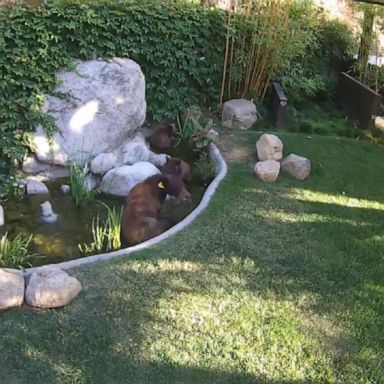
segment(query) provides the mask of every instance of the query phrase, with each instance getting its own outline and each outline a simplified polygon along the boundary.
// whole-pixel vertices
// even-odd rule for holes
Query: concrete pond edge
[[[216,165],[216,175],[214,179],[209,185],[204,193],[200,202],[196,208],[180,222],[162,234],[137,245],[114,251],[80,258],[63,262],[29,268],[25,270],[25,275],[27,276],[37,269],[49,267],[53,267],[66,270],[101,261],[106,261],[120,257],[127,256],[133,253],[150,247],[176,234],[188,226],[205,210],[219,185],[225,177],[227,173],[227,165],[218,148],[215,144],[209,144],[209,155]]]

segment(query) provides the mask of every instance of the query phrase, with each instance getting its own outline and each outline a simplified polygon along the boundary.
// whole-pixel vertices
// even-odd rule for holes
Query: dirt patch
[[[218,145],[222,154],[226,161],[230,162],[246,164],[254,164],[256,161],[256,150],[254,146],[250,145],[249,141],[245,135],[240,135],[235,132],[228,132],[224,130],[220,130],[220,139]]]

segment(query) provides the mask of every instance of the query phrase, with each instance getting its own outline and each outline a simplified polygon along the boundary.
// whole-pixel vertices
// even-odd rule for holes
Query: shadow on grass
[[[9,382],[36,383],[239,383],[380,382],[384,375],[383,358],[384,342],[381,327],[384,316],[383,286],[384,220],[382,189],[373,179],[377,173],[384,172],[384,163],[377,163],[383,152],[378,148],[362,162],[365,149],[353,143],[353,152],[340,153],[340,147],[325,140],[334,159],[329,160],[323,146],[295,138],[286,138],[288,150],[314,159],[313,176],[302,183],[282,175],[276,184],[266,185],[255,180],[246,165],[232,165],[228,178],[224,181],[207,212],[185,231],[154,247],[123,260],[99,264],[74,271],[84,286],[81,296],[65,309],[38,313],[25,309],[4,313],[0,322],[2,369]],[[215,308],[207,304],[223,305],[230,300],[231,307],[223,321],[215,323]],[[347,196],[366,200],[349,207],[342,192]],[[208,330],[216,337],[211,337],[200,323],[202,314],[205,322],[213,322]],[[290,370],[296,360],[300,370]],[[225,310],[216,314],[219,319],[225,316]],[[317,344],[305,343],[313,337]],[[368,164],[373,162],[376,166],[375,171]]]

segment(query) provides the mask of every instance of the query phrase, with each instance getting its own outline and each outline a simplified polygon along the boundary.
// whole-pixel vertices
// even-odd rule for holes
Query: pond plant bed
[[[132,247],[123,242],[121,249],[112,252],[82,257],[78,244],[88,243],[92,236],[92,221],[98,214],[101,221],[105,220],[107,211],[105,205],[112,209],[114,208],[120,209],[124,203],[125,198],[108,196],[101,194],[96,196],[95,200],[77,208],[73,202],[70,195],[60,193],[60,185],[64,183],[62,178],[47,183],[51,195],[41,195],[27,196],[22,199],[14,199],[7,201],[4,205],[6,213],[6,224],[2,229],[2,233],[8,232],[12,236],[19,233],[26,237],[32,235],[31,252],[38,255],[30,261],[33,266],[52,264],[64,269],[76,266],[127,254],[135,250],[147,247],[179,231],[189,224],[207,205],[216,188],[225,175],[226,171],[226,165],[217,147],[212,144],[209,149],[210,156],[216,165],[216,177],[206,189],[194,176],[187,187],[193,197],[188,201],[179,201],[172,199],[166,203],[161,214],[177,222],[175,226],[159,236]],[[57,223],[44,223],[41,218],[41,211],[40,204],[48,199],[52,203],[53,209],[58,215]]]

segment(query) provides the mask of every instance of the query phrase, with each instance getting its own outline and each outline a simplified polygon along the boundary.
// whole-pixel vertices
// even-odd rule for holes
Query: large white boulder
[[[26,303],[31,306],[43,308],[54,308],[64,306],[79,294],[82,288],[80,282],[75,278],[70,276],[65,272],[57,268],[48,266],[34,270],[31,274],[26,288],[25,297]]]
[[[132,165],[126,165],[116,168],[114,168],[106,173],[102,179],[100,189],[104,193],[119,196],[127,196],[131,189],[137,184],[143,181],[149,177],[161,172],[152,164],[148,162],[139,162]]]
[[[311,164],[310,160],[304,157],[294,154],[290,154],[282,161],[281,166],[282,170],[287,172],[297,179],[302,180],[306,179],[310,175],[311,169]]]
[[[257,162],[254,167],[254,171],[255,175],[259,177],[262,181],[267,182],[274,182],[277,178],[279,174],[280,168],[280,164],[278,161],[272,160],[265,160],[263,161]]]
[[[281,140],[275,135],[271,134],[262,134],[256,143],[257,154],[259,161],[269,160],[273,160],[280,161],[283,157],[283,144]]]
[[[18,307],[22,305],[24,298],[24,281],[23,272],[19,270],[6,268],[2,268],[0,271],[0,310],[9,309],[9,308]]]
[[[248,100],[244,99],[233,99],[224,103],[222,111],[222,121],[224,126],[228,128],[234,128],[247,129],[251,127],[258,119],[258,115],[256,107],[254,103]]]
[[[60,84],[55,91],[67,95],[66,99],[53,96],[47,96],[42,110],[54,118],[57,130],[53,135],[51,146],[46,134],[40,125],[36,129],[33,142],[37,158],[41,161],[62,165],[68,164],[71,160],[75,160],[81,165],[90,160],[100,153],[112,151],[135,134],[144,121],[146,113],[145,88],[145,79],[139,65],[130,59],[120,58],[115,58],[109,61],[100,60],[82,61],[77,61],[74,71],[60,70],[57,76]]]

